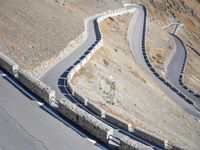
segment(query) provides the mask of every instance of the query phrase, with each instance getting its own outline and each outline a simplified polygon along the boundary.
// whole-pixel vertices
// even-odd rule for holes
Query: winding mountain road
[[[98,28],[94,23],[99,15],[89,19],[87,25],[87,32],[88,36],[86,40],[68,56],[52,67],[40,77],[42,81],[54,89],[57,93],[57,99],[64,97],[68,100],[70,100],[76,103],[82,108],[94,115],[94,114],[78,102],[69,92],[66,87],[66,78],[68,74],[72,67],[76,65],[82,58],[84,54],[87,55],[92,48],[96,45],[101,38]],[[126,8],[128,9],[135,8],[137,9],[136,14],[137,12],[136,20],[132,23],[130,28],[131,30],[129,34],[130,40],[130,46],[136,59],[136,62],[145,70],[152,76],[155,81],[167,95],[177,103],[180,107],[193,116],[200,119],[200,113],[191,105],[186,102],[159,79],[158,76],[155,76],[148,66],[145,60],[149,56],[144,57],[144,39],[145,41],[144,27],[146,27],[146,15],[144,11],[143,6],[137,5],[127,5]],[[123,134],[128,134],[132,137],[139,141],[147,144],[148,146],[152,144],[141,139],[133,134],[126,133],[126,132],[114,126],[101,118],[96,116],[97,118],[110,125],[114,128],[114,136],[119,134],[118,130],[123,132]],[[152,145],[155,149],[160,148]]]
[[[7,149],[72,149],[94,149],[98,149],[98,147],[92,144],[84,137],[74,131],[74,127],[62,119],[59,115],[42,103],[34,100],[34,96],[32,97],[28,91],[19,85],[10,77],[6,75],[8,77],[2,76],[0,78],[0,93],[1,97],[0,104],[0,123],[2,124],[0,127],[0,148]],[[70,68],[78,62],[84,54],[86,54],[97,44],[101,37],[100,33],[98,31],[98,26],[95,26],[95,20],[101,15],[97,15],[94,17],[89,19],[87,25],[87,32],[88,36],[86,40],[68,56],[47,70],[39,79],[56,91],[56,99],[64,97],[68,100],[72,100],[68,97],[72,95],[66,95],[66,89],[65,85],[66,77]],[[146,27],[146,18],[143,7],[138,5],[130,5],[125,7],[128,9],[133,7],[137,9],[137,13],[136,20],[131,24],[130,39],[130,45],[134,55],[138,64],[152,76],[155,81],[166,93],[172,99],[182,108],[187,112],[200,119],[200,113],[192,106],[187,103],[162,82],[149,68],[145,60],[147,56],[144,58],[144,44],[145,36],[143,27]],[[137,136],[133,133],[128,133],[107,122],[99,117],[100,119],[114,128],[114,136],[119,136],[122,134],[126,134],[139,141],[144,144],[152,146],[155,149],[160,149],[159,147],[148,142]],[[13,133],[17,137],[12,137]],[[86,110],[87,109],[82,106],[81,107]],[[69,129],[73,127],[73,130]],[[24,141],[26,141],[24,145]]]
[[[200,118],[200,112],[196,110],[193,106],[189,104],[182,98],[173,91],[171,85],[167,84],[167,85],[163,82],[166,82],[157,72],[149,60],[145,47],[145,39],[146,25],[143,33],[143,25],[145,12],[143,11],[143,7],[141,6],[135,6],[134,4],[134,7],[137,7],[137,12],[136,10],[137,15],[136,20],[131,24],[130,25],[129,41],[131,49],[138,65],[148,73],[154,80],[157,85],[165,92],[167,96],[173,100],[178,106],[191,115],[196,118]],[[183,62],[180,61],[180,65],[182,69]],[[177,64],[174,62],[172,62],[172,65]],[[183,56],[181,59],[182,61],[182,58],[184,59],[184,54]]]
[[[153,144],[146,141],[132,133],[127,132],[111,124],[102,118],[96,115],[76,100],[76,98],[72,96],[66,87],[66,79],[69,72],[73,66],[74,66],[82,60],[90,51],[100,40],[101,39],[101,35],[99,29],[98,24],[96,20],[99,17],[104,14],[100,14],[93,17],[88,20],[87,25],[87,33],[88,35],[86,41],[83,42],[80,46],[73,50],[73,52],[58,63],[54,65],[54,66],[50,68],[42,75],[41,74],[40,80],[47,84],[49,86],[57,92],[56,98],[58,99],[62,97],[73,102],[78,104],[78,106],[102,121],[107,124],[114,128],[114,137],[118,138],[122,136],[124,134],[128,135],[134,139],[144,144],[151,146],[155,149],[160,149],[159,146]],[[133,6],[127,7],[127,9],[138,8],[136,4]],[[140,36],[137,38],[139,39],[142,37]],[[139,16],[137,17],[141,17],[143,16]]]

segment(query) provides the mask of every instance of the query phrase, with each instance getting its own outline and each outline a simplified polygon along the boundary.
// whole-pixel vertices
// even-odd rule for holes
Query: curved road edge
[[[170,62],[167,67],[166,73],[167,77],[171,84],[184,94],[189,100],[190,98],[191,103],[193,103],[194,107],[198,110],[200,110],[200,96],[196,93],[195,93],[185,85],[184,85],[182,81],[184,74],[185,65],[187,60],[187,51],[184,44],[181,39],[177,36],[173,34],[171,34],[175,42],[176,46],[176,50],[175,54],[172,58]]]

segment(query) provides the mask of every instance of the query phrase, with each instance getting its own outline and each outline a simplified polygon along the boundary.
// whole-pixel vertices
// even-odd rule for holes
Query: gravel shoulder
[[[106,19],[101,25],[101,29],[103,33],[104,46],[96,52],[94,56],[75,76],[72,81],[73,89],[89,100],[97,104],[106,110],[132,123],[133,126],[138,127],[142,127],[154,133],[156,133],[189,149],[199,149],[200,129],[200,123],[181,110],[173,101],[168,98],[143,70],[141,70],[135,61],[126,38],[127,28],[132,16],[130,15],[125,15],[122,17],[117,17]],[[115,86],[111,85],[112,81],[115,81]]]

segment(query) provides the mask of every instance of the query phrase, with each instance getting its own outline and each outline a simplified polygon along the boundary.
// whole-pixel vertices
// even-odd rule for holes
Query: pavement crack
[[[0,106],[0,110],[1,108],[3,112],[8,115],[8,117],[14,121],[17,125],[19,125],[20,128],[29,136],[36,141],[38,142],[36,143],[39,143],[44,149],[48,150],[48,148],[43,141],[42,141],[34,136],[26,130],[23,126],[24,125],[22,125],[13,117],[8,113],[4,107]]]

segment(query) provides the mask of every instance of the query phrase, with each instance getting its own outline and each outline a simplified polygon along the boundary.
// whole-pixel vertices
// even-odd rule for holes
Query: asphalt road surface
[[[75,150],[86,149],[84,150],[93,149],[101,149],[92,143],[85,137],[79,134],[79,130],[75,132],[74,128],[69,125],[71,124],[65,124],[53,116],[47,111],[52,111],[42,103],[33,99],[35,98],[30,96],[28,97],[22,93],[23,89],[18,86],[9,77],[0,71],[0,150],[41,150],[45,149],[54,150],[56,149],[60,150],[64,150],[71,149]],[[15,85],[11,84],[12,81]]]

